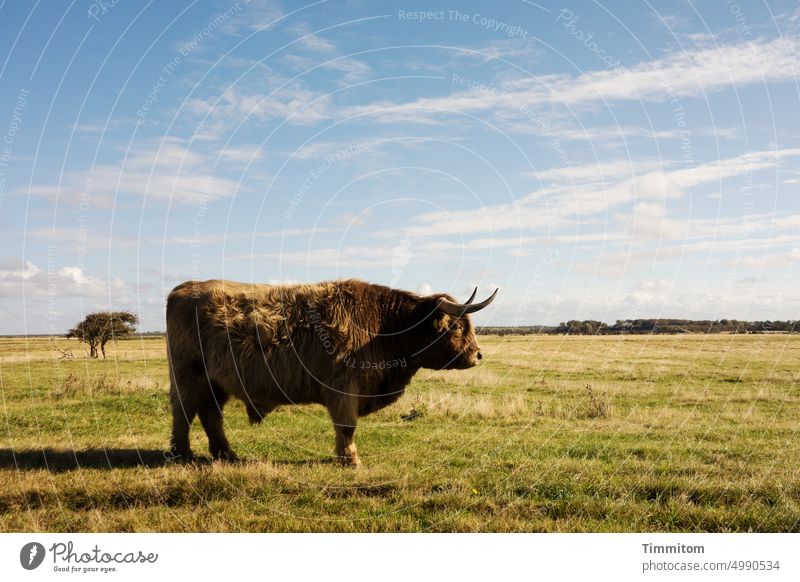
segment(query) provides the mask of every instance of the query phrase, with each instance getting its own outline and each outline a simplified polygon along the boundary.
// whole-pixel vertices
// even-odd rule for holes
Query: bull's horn
[[[440,297],[437,301],[437,307],[441,308],[447,313],[458,316],[463,313],[463,310],[473,302],[478,290],[478,287],[475,287],[474,291],[467,301],[463,304],[458,304],[450,301]],[[443,302],[448,304],[450,306],[443,308],[442,306]]]
[[[465,307],[467,305],[470,305],[474,300],[476,296],[478,289],[476,286],[472,294],[468,300],[464,303]]]
[[[446,313],[458,317],[477,312],[491,304],[498,292],[499,288],[487,299],[482,302],[476,304],[472,304],[477,290],[477,288],[466,304],[459,304],[443,298],[439,298],[437,301],[437,306]]]

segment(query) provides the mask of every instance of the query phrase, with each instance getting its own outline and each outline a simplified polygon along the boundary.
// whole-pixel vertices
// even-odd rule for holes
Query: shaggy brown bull
[[[476,293],[463,305],[444,294],[425,296],[351,279],[310,285],[272,286],[215,280],[182,283],[170,293],[167,304],[167,335],[173,421],[171,452],[177,458],[191,459],[189,432],[194,416],[199,415],[213,458],[236,459],[223,430],[223,406],[232,395],[244,401],[251,424],[259,421],[279,405],[317,403],[327,407],[335,427],[337,460],[354,466],[360,463],[353,437],[358,418],[387,406],[399,398],[418,369],[465,369],[476,365],[481,356],[469,315],[489,305],[498,291],[482,303],[472,304]]]

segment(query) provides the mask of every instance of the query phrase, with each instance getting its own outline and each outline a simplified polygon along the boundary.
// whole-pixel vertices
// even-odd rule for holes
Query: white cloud
[[[293,53],[302,50],[323,55],[330,59],[318,65],[323,69],[334,70],[345,74],[337,83],[343,87],[365,78],[371,69],[366,63],[351,57],[341,56],[337,47],[333,42],[313,31],[309,25],[301,22],[293,26],[289,31],[298,35],[295,43],[291,46]],[[296,64],[308,69],[319,64],[313,59],[296,58],[293,54],[291,58]]]
[[[38,267],[29,261],[23,261],[20,259],[9,257],[0,262],[0,280],[7,281],[15,280],[17,281],[28,280],[36,275],[41,271]]]
[[[244,5],[244,9],[238,13],[220,28],[223,32],[230,34],[242,34],[242,32],[247,31],[266,29],[273,27],[278,20],[283,18],[284,14],[277,2],[273,0],[248,0]]]
[[[270,93],[250,93],[238,88],[231,87],[227,89],[218,97],[190,99],[185,104],[186,111],[203,118],[196,132],[196,139],[213,140],[220,139],[227,132],[243,123],[266,122],[272,120],[277,120],[300,125],[312,125],[328,119],[333,115],[330,96],[304,87],[296,83],[292,85],[286,85]]]
[[[540,253],[541,247],[547,240],[540,237],[505,237],[479,238],[455,242],[443,240],[417,239],[403,235],[399,237],[381,241],[380,245],[356,245],[324,246],[326,242],[308,250],[291,250],[283,252],[274,252],[250,254],[233,257],[234,260],[244,260],[251,261],[265,259],[281,261],[288,266],[298,265],[316,267],[326,267],[339,266],[345,268],[361,268],[373,270],[385,270],[392,273],[390,280],[399,280],[401,275],[417,265],[424,264],[452,264],[454,259],[463,262],[485,259],[485,255],[480,252],[502,249],[510,253],[523,252],[537,247]],[[563,237],[565,241],[575,237]]]
[[[729,177],[748,174],[767,169],[773,169],[777,172],[780,163],[786,158],[792,158],[800,156],[800,148],[788,148],[750,152],[731,158],[722,159],[686,169],[673,171],[668,175],[679,187],[688,188],[699,184],[717,181]]]
[[[440,97],[425,97],[409,102],[382,101],[342,108],[340,116],[367,115],[370,121],[394,123],[439,123],[444,114],[491,115],[497,118],[515,120],[508,128],[532,126],[518,123],[528,111],[535,111],[552,105],[570,107],[594,103],[606,103],[621,100],[652,101],[658,102],[683,97],[704,97],[720,90],[758,83],[793,81],[797,74],[797,63],[800,58],[800,40],[787,37],[774,40],[732,44],[669,53],[662,58],[643,62],[631,67],[587,72],[577,76],[558,74],[508,78],[497,85],[464,90]],[[723,137],[736,135],[721,129]],[[572,137],[579,137],[582,130],[578,129]]]
[[[687,135],[683,129],[657,129],[650,127],[640,127],[628,125],[580,127],[564,124],[563,126],[553,127],[552,132],[561,142],[576,141],[583,141],[595,144],[602,144],[619,140],[632,140],[638,138],[650,140],[674,140],[685,139]],[[739,130],[734,127],[699,127],[691,129],[690,136],[711,137],[722,140],[740,139]],[[506,130],[517,132],[525,132],[526,125],[517,123],[502,127]],[[530,133],[540,133],[541,130],[531,124]]]
[[[554,84],[553,90],[559,101],[572,105],[600,99],[610,101],[618,99],[667,101],[672,95],[680,97],[699,97],[722,89],[748,84],[792,80],[797,76],[797,63],[800,58],[800,41],[792,38],[779,38],[768,42],[752,42],[718,46],[674,53],[662,59],[643,63],[630,68],[586,73],[580,76],[572,83],[561,81]]]
[[[205,245],[218,245],[226,241],[239,240],[246,240],[251,241],[264,238],[268,239],[277,238],[300,237],[310,237],[314,235],[331,232],[339,232],[342,230],[337,227],[316,227],[312,228],[305,228],[287,229],[272,231],[242,232],[230,232],[222,234],[217,234],[205,233],[200,237],[190,236],[170,236],[163,241],[168,244]],[[156,243],[160,244],[163,242],[159,239]],[[154,242],[150,240],[147,242]]]
[[[776,169],[782,160],[800,156],[800,149],[753,152],[688,168],[651,172],[628,177],[624,168],[611,163],[609,174],[616,174],[617,179],[600,182],[592,178],[592,168],[601,169],[596,164],[567,170],[557,170],[552,175],[566,180],[545,187],[509,203],[494,204],[475,209],[452,211],[440,211],[419,215],[411,226],[404,230],[411,236],[420,237],[455,233],[462,235],[515,229],[524,230],[556,230],[577,220],[581,223],[624,204],[645,199],[662,200],[683,196],[683,192],[699,185],[711,183],[761,170]],[[666,168],[677,167],[678,162],[664,162]],[[383,236],[392,236],[397,233],[383,233]]]
[[[345,87],[366,79],[371,71],[371,68],[364,62],[353,58],[345,57],[338,57],[322,63],[322,68],[337,71],[344,74],[338,81],[339,85]]]
[[[663,279],[655,280],[645,279],[636,284],[625,297],[624,301],[628,303],[635,308],[645,306],[660,309],[667,301],[675,288],[675,283]]]
[[[333,247],[317,248],[306,251],[288,251],[280,253],[271,252],[251,254],[236,257],[232,259],[246,260],[251,261],[264,259],[277,260],[286,265],[291,265],[377,269],[386,268],[391,262],[393,249],[384,247],[380,248],[356,246],[347,246],[339,248]]]
[[[291,34],[296,36],[295,43],[291,46],[295,50],[302,48],[315,52],[326,53],[337,53],[337,48],[334,43],[326,39],[313,31],[308,23],[304,22],[297,22],[287,29]]]
[[[800,261],[800,247],[796,246],[790,249],[766,249],[763,253],[756,256],[751,255],[743,257],[740,262],[741,267],[753,269],[760,271],[770,269],[776,269],[784,267]],[[755,250],[751,248],[747,251]]]
[[[264,152],[260,147],[255,145],[242,145],[234,146],[228,145],[219,154],[221,159],[227,162],[242,162],[251,163],[264,158]]]
[[[547,170],[538,174],[546,186],[515,201],[466,210],[441,211],[417,215],[406,228],[395,230],[384,229],[373,234],[382,241],[409,235],[415,240],[415,260],[434,261],[454,253],[498,249],[520,258],[534,256],[536,248],[570,244],[578,254],[570,264],[571,270],[617,277],[630,269],[666,263],[716,262],[729,261],[761,249],[781,257],[771,259],[770,265],[785,265],[790,252],[800,241],[800,214],[757,214],[749,211],[740,215],[698,216],[689,201],[685,202],[692,215],[682,217],[675,212],[676,200],[686,199],[686,193],[702,185],[717,183],[759,171],[777,171],[778,165],[800,156],[800,148],[753,152],[688,168],[679,161],[644,160],[633,162],[622,160]],[[502,231],[521,232],[526,236],[474,236]],[[532,231],[539,235],[527,236]]]
[[[640,173],[661,170],[670,165],[670,161],[660,160],[632,159],[619,159],[586,164],[550,168],[542,171],[527,174],[544,182],[567,183],[588,183],[608,181],[615,181],[626,178],[630,178]]]
[[[425,296],[430,295],[434,292],[432,288],[427,282],[423,282],[418,285],[416,291],[418,295]]]
[[[335,158],[339,154],[337,161],[344,161],[348,158],[344,154],[349,151],[357,151],[359,144],[364,144],[363,150],[372,146],[364,142],[356,142],[316,141],[310,141],[291,154],[292,158],[297,160],[320,159],[327,157]]]
[[[677,97],[702,97],[722,89],[757,83],[793,80],[796,75],[795,67],[800,55],[800,39],[781,38],[769,41],[732,44],[677,52],[627,68],[587,72],[577,76],[555,75],[505,79],[496,87],[463,90],[442,97],[425,97],[409,102],[378,101],[366,104],[334,107],[330,95],[309,90],[295,83],[281,87],[272,93],[249,93],[237,88],[228,88],[219,99],[193,99],[186,104],[188,111],[210,117],[203,122],[209,125],[198,135],[219,138],[222,123],[228,125],[248,117],[263,121],[270,119],[287,119],[290,123],[303,125],[356,116],[367,116],[370,121],[397,123],[440,123],[442,115],[447,113],[476,115],[489,114],[497,118],[515,122],[511,126],[531,126],[517,123],[529,111],[553,105],[574,107],[582,104],[623,100],[663,101]],[[370,71],[366,63],[343,57],[337,57],[321,65],[347,73],[346,84],[364,76]],[[323,52],[335,53],[336,47],[315,34],[302,39],[307,49],[310,45]],[[665,136],[675,137],[674,131]]]
[[[299,43],[305,48],[316,52],[327,53],[331,53],[336,52],[336,46],[331,42],[316,34],[308,34],[300,38]]]
[[[50,297],[54,298],[77,297],[99,298],[112,296],[119,299],[126,295],[126,287],[120,279],[105,280],[99,277],[87,275],[82,269],[76,266],[69,266],[44,270],[31,262],[9,257],[0,263],[0,297],[22,297],[33,298]]]
[[[199,203],[233,196],[237,188],[237,182],[211,173],[213,158],[189,147],[186,141],[176,138],[166,138],[162,140],[146,140],[133,144],[126,157],[117,164],[97,164],[84,171],[73,171],[66,174],[60,185],[34,185],[24,193],[54,198],[58,196],[61,201],[77,203],[84,197],[91,200],[92,204],[111,205],[118,194],[170,200],[179,203]]]
[[[625,230],[638,240],[673,240],[687,237],[690,221],[683,219],[672,219],[667,216],[664,201],[642,201],[635,204],[631,214],[617,214],[617,221],[624,223]]]
[[[756,269],[785,266],[794,260],[794,250],[800,242],[800,235],[792,228],[784,228],[784,233],[758,237],[743,237],[749,231],[768,232],[768,221],[744,218],[729,219],[716,226],[713,220],[699,221],[659,218],[657,213],[649,226],[653,230],[654,236],[644,228],[635,245],[631,245],[630,239],[621,241],[625,247],[612,247],[595,256],[572,264],[573,271],[584,273],[595,273],[614,278],[638,268],[647,269],[662,268],[666,264],[702,264],[706,268],[711,264],[728,265],[730,269]],[[629,227],[628,232],[635,235],[633,229]],[[648,245],[648,240],[659,239]],[[754,220],[758,225],[751,225]]]
[[[552,323],[572,318],[583,319],[598,319],[609,322],[620,319],[655,318],[719,319],[724,318],[747,320],[756,320],[792,318],[791,314],[800,309],[800,302],[793,290],[794,285],[790,282],[778,285],[773,281],[752,278],[748,281],[734,279],[728,284],[723,284],[718,280],[697,280],[691,285],[686,285],[683,280],[648,277],[618,286],[616,293],[594,287],[583,289],[568,289],[546,302],[532,302],[522,308],[534,312],[516,320],[520,325],[535,322]]]
[[[370,208],[365,209],[365,210],[357,212],[347,212],[335,218],[333,222],[336,224],[348,227],[360,226],[367,223],[374,213],[374,209]]]
[[[671,198],[682,198],[685,194],[681,187],[681,185],[674,177],[675,172],[665,172],[657,171],[647,173],[633,178],[629,183],[631,199],[638,200],[646,199],[663,200]]]
[[[698,282],[692,286],[681,285],[675,281],[644,279],[610,301],[609,310],[621,314],[627,318],[648,317],[699,318],[728,318],[748,320],[767,319],[777,319],[776,313],[792,313],[800,304],[794,295],[786,293],[787,289],[780,288],[763,281],[753,281],[746,284],[740,280],[724,285],[717,281],[711,282]]]
[[[94,232],[96,231],[83,230],[77,225],[73,228],[60,227],[56,228],[44,227],[31,229],[20,235],[42,240],[59,242],[59,248],[62,252],[71,243],[77,248],[89,246],[94,249],[111,247],[118,248],[129,248],[147,242],[147,239],[105,231]]]

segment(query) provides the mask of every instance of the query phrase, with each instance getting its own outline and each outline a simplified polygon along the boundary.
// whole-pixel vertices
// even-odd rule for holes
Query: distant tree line
[[[785,320],[745,321],[732,319],[710,320],[664,319],[633,319],[629,320],[618,320],[612,325],[596,320],[571,320],[561,323],[557,326],[486,327],[477,327],[477,334],[510,335],[543,334],[584,335],[659,334],[706,333],[768,333],[772,332],[791,333],[800,333],[800,322],[796,320]]]
[[[476,334],[483,335],[499,335],[503,336],[508,335],[519,335],[542,334],[550,333],[555,329],[555,326],[542,326],[524,326],[506,327],[502,326],[480,327],[476,327]]]

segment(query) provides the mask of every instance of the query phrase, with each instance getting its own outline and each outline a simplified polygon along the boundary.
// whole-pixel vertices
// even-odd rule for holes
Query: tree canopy
[[[138,317],[129,311],[116,311],[114,312],[98,312],[87,315],[85,319],[77,324],[67,332],[66,337],[70,338],[74,337],[87,344],[90,350],[90,357],[97,358],[98,354],[97,348],[99,347],[105,359],[105,346],[109,341],[129,335],[135,331],[135,326],[138,322]]]

